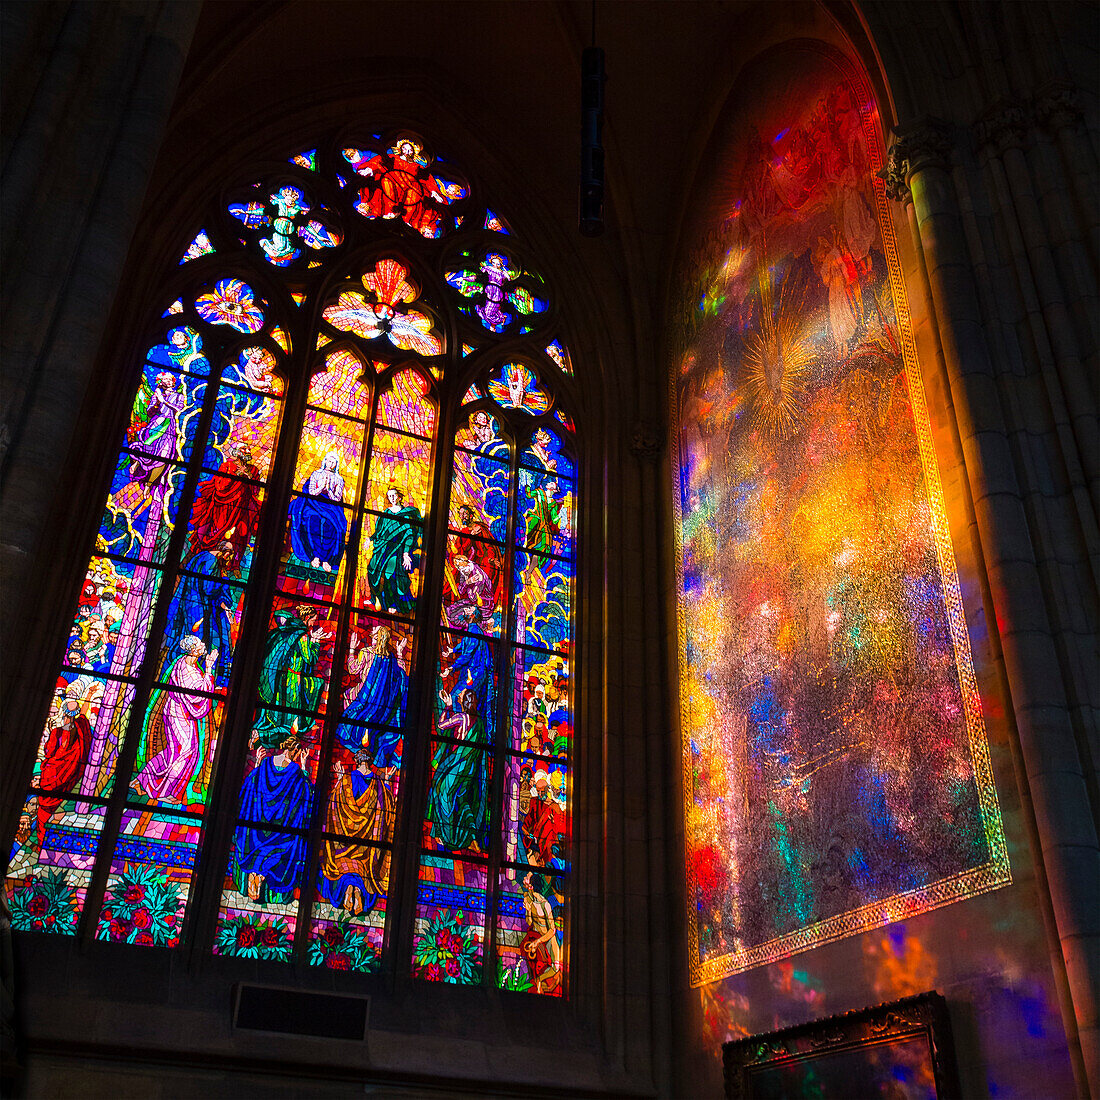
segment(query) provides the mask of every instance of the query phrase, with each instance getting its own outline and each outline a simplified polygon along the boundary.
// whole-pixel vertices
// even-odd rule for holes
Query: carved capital
[[[999,156],[1009,149],[1021,148],[1025,145],[1028,134],[1028,113],[1021,104],[1001,104],[986,114],[975,123],[974,131],[979,147],[988,149]]]
[[[630,446],[633,454],[640,459],[653,460],[660,452],[664,442],[663,433],[658,425],[650,421],[637,421],[633,427]]]
[[[945,122],[931,116],[894,129],[895,139],[889,150],[886,165],[878,174],[886,183],[888,196],[897,201],[908,199],[910,180],[915,173],[931,168],[945,169],[949,166],[951,153],[954,143],[950,126]]]
[[[904,149],[900,141],[895,140],[888,151],[885,164],[877,175],[886,183],[886,194],[892,201],[906,201],[909,196],[909,189],[907,181],[907,172],[908,166],[904,154]]]
[[[1047,85],[1037,96],[1032,105],[1032,112],[1037,124],[1046,131],[1054,133],[1066,128],[1076,126],[1082,117],[1076,89],[1070,84],[1059,82]]]

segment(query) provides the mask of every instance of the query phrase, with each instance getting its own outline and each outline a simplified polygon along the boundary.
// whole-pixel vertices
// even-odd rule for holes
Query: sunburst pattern
[[[779,309],[773,309],[774,294],[769,270],[765,267],[760,274],[760,328],[747,337],[743,357],[744,385],[754,427],[773,440],[783,441],[795,433],[805,417],[805,386],[815,350],[804,334],[805,320],[801,315],[801,303],[790,290],[786,279],[781,287]]]

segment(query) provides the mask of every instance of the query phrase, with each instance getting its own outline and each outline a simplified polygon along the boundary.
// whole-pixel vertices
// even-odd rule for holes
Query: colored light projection
[[[820,54],[805,52],[796,66],[769,69],[731,124],[707,202],[700,204],[695,249],[683,278],[685,334],[672,379],[677,419],[680,676],[692,981],[697,985],[1000,886],[1010,874],[925,402],[884,190],[875,176],[881,162],[877,116],[868,88]]]
[[[101,855],[108,860],[104,894],[89,905],[98,937],[139,945],[175,945],[187,905],[224,707],[267,476],[282,414],[282,368],[272,348],[259,344],[228,357],[220,341],[242,331],[265,341],[266,308],[240,278],[225,278],[199,288],[193,313],[179,300],[164,313],[162,335],[150,346],[72,624],[9,864],[7,883],[16,927],[75,934],[86,903],[102,832],[114,806],[118,831]],[[153,663],[151,689],[139,687],[150,655]]]

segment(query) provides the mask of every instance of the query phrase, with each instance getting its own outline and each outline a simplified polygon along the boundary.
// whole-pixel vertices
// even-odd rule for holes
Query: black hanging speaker
[[[584,49],[582,54],[581,167],[579,226],[581,233],[587,236],[597,236],[603,233],[604,169],[604,152],[602,144],[602,131],[605,75],[604,50],[594,46]]]

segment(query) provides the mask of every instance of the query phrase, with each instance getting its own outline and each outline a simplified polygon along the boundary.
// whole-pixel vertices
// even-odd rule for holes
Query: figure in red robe
[[[225,541],[232,545],[233,551],[228,570],[235,575],[239,574],[242,560],[251,539],[258,528],[260,508],[257,485],[235,479],[240,477],[255,478],[257,474],[248,445],[237,443],[227,448],[227,461],[222,463],[218,473],[200,484],[192,512],[189,557],[204,551],[212,551]]]
[[[67,695],[62,704],[58,724],[50,727],[47,732],[38,784],[44,790],[66,792],[81,774],[86,761],[92,737],[90,722],[81,711],[79,699]],[[46,827],[51,817],[64,800],[64,796],[39,793],[37,803],[37,831],[40,845],[44,839]]]
[[[386,155],[367,156],[355,150],[345,151],[358,175],[372,177],[372,182],[361,189],[358,209],[365,217],[389,219],[398,217],[429,239],[438,236],[439,214],[432,204],[449,204],[463,194],[463,188],[439,181],[427,171],[428,161],[418,143],[402,137]]]
[[[541,769],[535,773],[534,794],[521,823],[521,840],[529,862],[536,865],[549,866],[555,857],[554,846],[566,830],[565,813],[553,797],[547,773]]]

